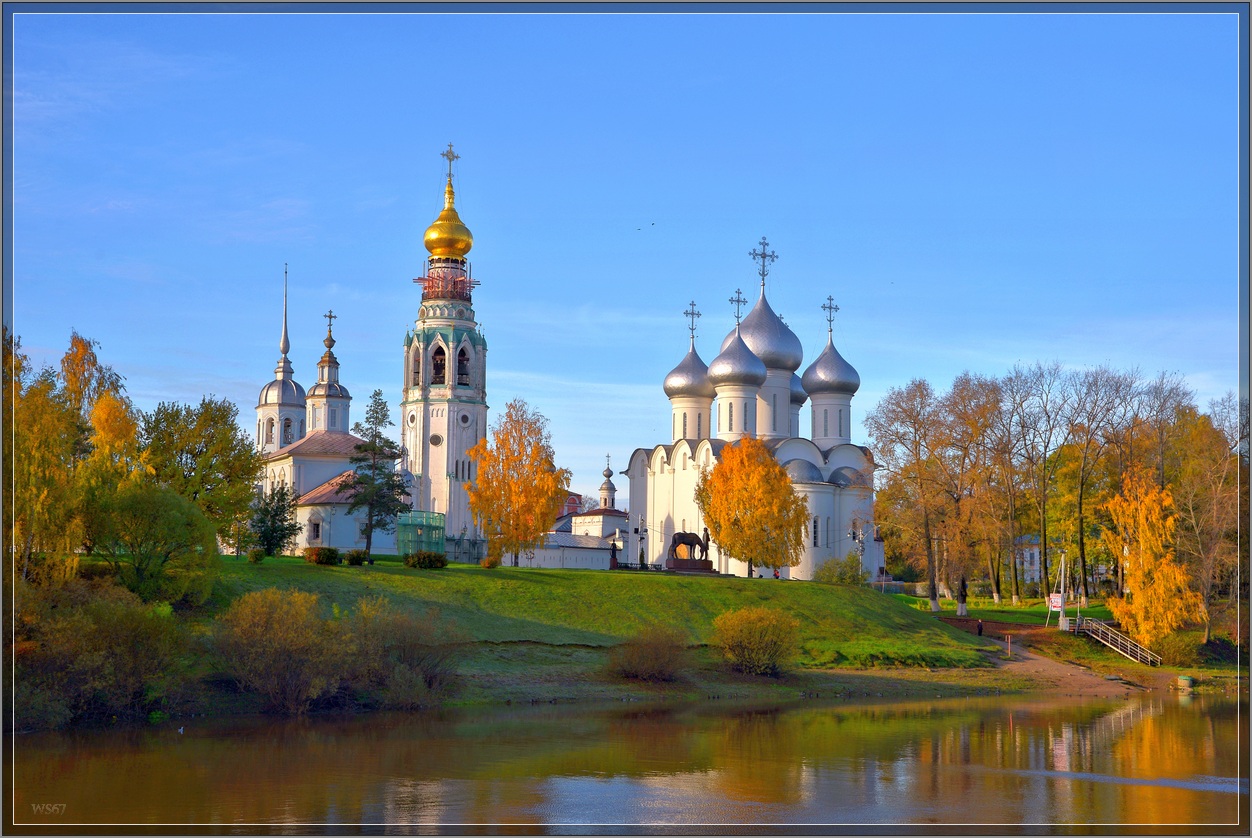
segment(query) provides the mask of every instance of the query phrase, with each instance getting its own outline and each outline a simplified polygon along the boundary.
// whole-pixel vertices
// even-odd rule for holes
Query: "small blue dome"
[[[807,401],[808,397],[807,393],[802,385],[802,381],[799,375],[793,373],[791,377],[790,386],[790,404],[797,406],[803,405]]]
[[[783,465],[792,483],[819,483],[824,482],[818,467],[808,461],[800,459],[791,459]]]

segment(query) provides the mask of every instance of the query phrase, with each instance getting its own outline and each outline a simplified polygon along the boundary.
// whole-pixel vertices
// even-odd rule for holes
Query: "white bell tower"
[[[412,476],[411,499],[415,509],[444,514],[450,554],[479,556],[481,536],[471,516],[464,484],[476,477],[467,451],[487,434],[486,371],[486,343],[478,328],[473,309],[471,267],[466,255],[473,245],[472,235],[455,210],[452,165],[458,157],[450,145],[442,155],[448,162],[444,209],[425,232],[424,243],[429,253],[424,277],[414,280],[422,286],[422,304],[414,325],[405,336],[401,412],[404,464]]]

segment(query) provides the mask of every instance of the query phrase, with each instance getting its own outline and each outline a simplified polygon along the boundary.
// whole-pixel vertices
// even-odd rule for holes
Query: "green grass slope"
[[[681,629],[693,645],[712,641],[714,619],[722,613],[752,605],[784,610],[801,621],[798,665],[814,667],[854,665],[980,666],[985,660],[978,650],[989,645],[889,596],[868,589],[761,579],[685,576],[657,573],[498,568],[491,570],[456,564],[441,570],[412,570],[389,560],[362,567],[311,565],[295,558],[271,558],[258,565],[227,557],[211,608],[219,611],[247,591],[273,587],[319,593],[325,610],[351,611],[361,597],[382,595],[398,607],[425,610],[433,608],[474,641],[493,643],[526,642],[554,645],[612,646],[656,622]]]

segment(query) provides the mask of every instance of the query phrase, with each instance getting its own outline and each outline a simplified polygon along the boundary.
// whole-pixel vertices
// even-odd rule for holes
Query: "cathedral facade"
[[[762,440],[789,475],[793,487],[806,502],[809,514],[801,563],[781,571],[783,578],[809,580],[820,565],[858,551],[864,570],[876,579],[884,572],[883,550],[873,524],[873,457],[868,448],[851,443],[852,399],[860,385],[859,373],[840,355],[833,342],[834,301],[827,297],[828,342],[801,376],[802,343],[770,306],[764,291],[769,262],[776,258],[764,237],[751,255],[760,261],[761,294],[752,310],[740,321],[738,308],[746,303],[739,291],[731,301],[736,307],[736,324],[721,343],[719,354],[706,366],[695,348],[695,303],[685,313],[690,319],[691,338],[688,353],[664,379],[663,389],[671,404],[672,441],[634,451],[624,474],[629,478],[630,510],[626,556],[654,565],[665,564],[675,533],[703,534],[705,523],[693,497],[701,470],[712,470],[725,446],[748,436]],[[725,555],[712,543],[707,554],[717,572],[746,576],[749,558]],[[800,437],[800,413],[808,401],[812,428],[809,438]]]

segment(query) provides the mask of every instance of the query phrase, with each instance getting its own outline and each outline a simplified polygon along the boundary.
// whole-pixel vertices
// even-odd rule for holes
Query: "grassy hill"
[[[401,608],[433,609],[473,640],[488,643],[526,642],[554,646],[609,647],[657,622],[680,629],[694,646],[711,642],[713,621],[720,613],[748,606],[764,606],[788,612],[800,620],[800,649],[795,663],[802,667],[904,665],[936,667],[982,666],[987,660],[978,650],[989,645],[886,595],[868,589],[761,579],[686,576],[636,571],[592,571],[500,568],[487,571],[476,566],[454,565],[442,570],[414,570],[385,559],[370,567],[316,566],[295,558],[279,557],[256,565],[227,557],[211,609],[219,611],[245,592],[270,587],[317,592],[327,613],[335,606],[349,612],[361,597],[384,596]]]

